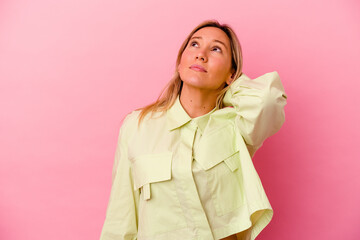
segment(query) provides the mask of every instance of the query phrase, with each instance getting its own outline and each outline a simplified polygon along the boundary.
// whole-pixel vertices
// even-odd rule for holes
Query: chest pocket
[[[239,149],[236,143],[236,135],[233,124],[227,124],[215,130],[206,135],[204,135],[199,144],[198,150],[197,157],[196,157],[200,164],[205,170],[209,170],[218,164],[224,162],[233,173],[239,166],[240,162],[238,158],[239,156]]]
[[[144,200],[149,200],[151,197],[151,184],[157,182],[165,181],[171,179],[171,174],[172,152],[165,152],[163,153],[155,153],[142,155],[135,157],[132,163],[132,168],[134,183],[134,190],[141,189],[142,194]]]
[[[242,174],[240,160],[239,148],[237,142],[237,136],[233,124],[227,124],[215,130],[202,138],[199,144],[197,159],[196,159],[203,168],[207,177],[209,190],[212,195],[215,210],[217,215],[221,216],[231,212],[242,206],[244,203],[244,194],[242,180]]]

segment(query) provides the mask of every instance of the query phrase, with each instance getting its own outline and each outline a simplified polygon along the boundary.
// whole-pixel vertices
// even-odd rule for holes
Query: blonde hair
[[[139,115],[138,126],[146,115],[151,112],[152,117],[154,112],[166,112],[174,103],[177,97],[180,93],[182,88],[183,83],[177,70],[179,64],[183,53],[186,48],[189,41],[195,32],[205,27],[216,27],[220,29],[225,32],[228,37],[230,41],[232,57],[232,69],[235,70],[234,79],[236,79],[241,76],[243,63],[242,52],[240,43],[234,31],[229,25],[225,24],[221,24],[215,20],[206,20],[194,28],[184,41],[180,48],[178,52],[175,70],[174,74],[172,78],[168,83],[162,90],[158,98],[155,102],[145,106],[141,108],[135,110],[141,110]],[[225,87],[220,92],[217,98],[216,103],[216,107],[219,109],[223,108],[222,100],[226,92],[230,86],[225,83]]]

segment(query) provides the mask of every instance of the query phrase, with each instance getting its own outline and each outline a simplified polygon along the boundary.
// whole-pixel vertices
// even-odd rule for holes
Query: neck
[[[201,116],[209,112],[216,107],[216,100],[218,95],[218,91],[210,91],[206,89],[204,90],[196,88],[193,88],[185,84],[184,84],[181,91],[180,98],[180,102],[184,109],[191,118],[195,118],[196,117]]]

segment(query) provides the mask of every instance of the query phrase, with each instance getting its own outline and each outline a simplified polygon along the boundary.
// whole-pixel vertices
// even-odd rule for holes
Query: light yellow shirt
[[[257,149],[262,145],[264,140],[278,131],[285,120],[284,109],[287,99],[277,71],[262,75],[252,80],[244,74],[232,83],[223,100],[226,107],[219,109],[215,108],[207,114],[192,119],[182,107],[178,96],[174,104],[167,112],[155,113],[152,119],[148,114],[138,129],[137,120],[140,110],[133,111],[126,116],[120,129],[113,168],[111,192],[100,240],[203,240],[220,239],[251,228],[249,239],[254,240],[272,219],[273,211],[252,161],[252,157]]]

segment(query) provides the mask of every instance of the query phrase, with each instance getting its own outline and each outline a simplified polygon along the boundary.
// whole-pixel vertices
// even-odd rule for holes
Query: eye
[[[222,49],[220,47],[216,46],[211,49],[214,50],[218,52],[222,52]]]
[[[195,47],[199,45],[198,44],[196,41],[192,41],[190,44],[190,46],[191,46]]]

